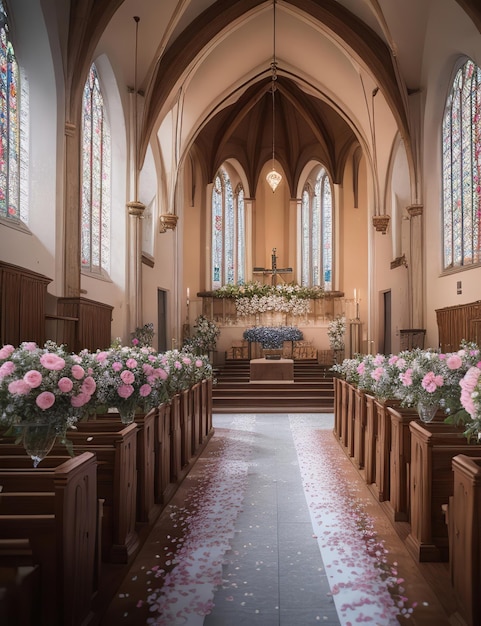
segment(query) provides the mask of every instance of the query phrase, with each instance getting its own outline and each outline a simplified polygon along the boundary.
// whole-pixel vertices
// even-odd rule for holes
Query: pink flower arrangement
[[[94,358],[97,384],[97,391],[96,395],[99,405],[99,411],[116,408],[120,413],[124,422],[132,421],[136,411],[147,413],[153,407],[159,405],[168,398],[165,382],[168,376],[168,370],[160,364],[159,355],[154,353],[151,348],[117,347],[109,350],[97,353]]]
[[[53,424],[58,435],[64,435],[67,429],[92,408],[96,384],[90,372],[82,364],[82,358],[66,352],[64,348],[48,341],[43,349],[32,342],[26,342],[16,349],[9,345],[3,346],[0,350],[0,422],[8,427],[31,422],[43,421]]]

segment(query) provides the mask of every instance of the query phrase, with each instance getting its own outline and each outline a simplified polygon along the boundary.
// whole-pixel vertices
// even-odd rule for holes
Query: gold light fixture
[[[272,107],[272,170],[267,174],[266,179],[273,192],[275,191],[282,179],[282,175],[275,170],[275,93],[277,89],[276,80],[277,82],[276,40],[276,0],[273,0],[273,59],[271,65],[272,74],[271,79]]]

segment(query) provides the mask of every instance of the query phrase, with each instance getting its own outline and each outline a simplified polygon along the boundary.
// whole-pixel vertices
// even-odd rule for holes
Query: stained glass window
[[[82,188],[81,211],[81,263],[82,269],[95,273],[109,273],[110,260],[111,181],[111,151],[110,130],[96,66],[92,65],[83,91],[82,148]]]
[[[9,30],[6,11],[0,0],[0,217],[20,221],[20,186],[22,165],[21,160],[20,137],[20,112],[19,101],[20,85],[19,70],[12,43],[9,36]]]
[[[216,289],[225,284],[234,284],[244,282],[245,278],[245,227],[244,194],[242,187],[238,187],[234,193],[231,181],[225,170],[220,170],[215,179],[212,194],[212,288]]]
[[[443,261],[444,269],[448,269],[476,264],[480,262],[481,197],[481,69],[469,59],[456,73],[446,105],[442,129],[443,223]]]
[[[301,205],[301,284],[305,286],[321,286],[327,291],[332,290],[332,256],[333,220],[331,186],[329,177],[325,169],[321,168],[316,178],[313,188],[308,182],[303,191]]]

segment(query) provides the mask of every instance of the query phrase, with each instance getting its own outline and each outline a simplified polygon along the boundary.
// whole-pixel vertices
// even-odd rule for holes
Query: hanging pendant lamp
[[[267,174],[266,179],[273,192],[275,191],[282,179],[282,175],[275,170],[275,98],[277,75],[276,46],[276,0],[273,0],[273,59],[271,65],[272,74],[271,79],[272,107],[272,170]]]

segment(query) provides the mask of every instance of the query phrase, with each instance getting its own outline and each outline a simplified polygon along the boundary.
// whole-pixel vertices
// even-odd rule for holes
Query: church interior
[[[464,345],[481,346],[481,9],[478,0],[161,0],[0,0],[0,622],[15,626],[109,626],[113,624],[236,626],[247,623],[278,626],[393,624],[472,626],[481,623],[479,497],[474,503],[451,486],[436,503],[439,527],[432,537],[426,493],[442,488],[423,481],[437,471],[451,485],[454,455],[473,456],[471,482],[476,484],[475,450],[458,447],[436,426],[423,437],[411,424],[418,416],[370,399],[335,370],[344,360],[413,351],[455,353]],[[69,406],[71,423],[101,395],[98,368],[123,349],[127,358],[140,341],[150,379],[141,389],[134,422],[106,419],[119,403],[96,402],[109,410],[97,423],[76,424],[72,441],[78,485],[67,492],[68,477],[58,469],[69,453],[57,446],[35,468],[4,424],[20,418],[14,408],[32,389],[50,393],[37,370],[12,387],[7,384],[23,357],[47,346],[47,369],[54,373],[58,359],[82,370],[65,391],[80,394]],[[66,511],[75,511],[83,523],[66,525],[77,543],[74,551],[48,534]],[[113,483],[99,500],[90,487],[109,466]],[[372,551],[368,564],[355,537],[360,533]],[[145,397],[163,384],[165,395],[149,406]],[[464,523],[464,552],[452,545]],[[472,510],[473,529],[455,513]],[[64,509],[54,498],[62,483]],[[46,558],[47,537],[58,544]],[[34,410],[51,408],[43,395]],[[55,592],[47,591],[46,578],[55,579]],[[89,436],[102,442],[94,451]]]

